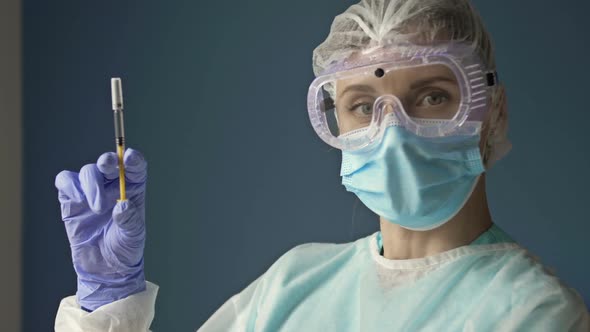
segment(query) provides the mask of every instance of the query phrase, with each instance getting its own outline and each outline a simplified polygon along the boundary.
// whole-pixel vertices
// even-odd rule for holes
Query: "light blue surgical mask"
[[[484,169],[479,148],[480,135],[439,137],[431,138],[417,136],[400,126],[393,125],[386,128],[382,138],[374,147],[360,151],[343,151],[341,172],[342,183],[349,192],[355,193],[358,197],[370,210],[391,222],[408,229],[425,231],[439,227],[456,215],[468,199]]]

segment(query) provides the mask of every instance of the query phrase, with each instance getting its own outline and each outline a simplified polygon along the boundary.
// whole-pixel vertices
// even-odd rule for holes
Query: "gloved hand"
[[[62,216],[70,244],[74,268],[78,277],[77,299],[83,309],[94,310],[101,306],[145,290],[143,251],[145,243],[145,194],[147,175],[147,163],[140,152],[132,149],[126,149],[124,156],[127,201],[117,202],[119,195],[119,175],[117,155],[113,152],[104,153],[98,159],[97,163],[83,166],[78,173],[67,171],[60,172],[55,179]]]

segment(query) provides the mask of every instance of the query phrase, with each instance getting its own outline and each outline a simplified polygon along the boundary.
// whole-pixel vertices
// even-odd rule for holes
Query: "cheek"
[[[336,114],[338,126],[339,134],[342,134],[346,132],[347,130],[347,120],[345,116],[343,115],[341,111],[337,111]]]
[[[343,111],[337,111],[338,123],[339,134],[344,134],[352,130],[357,129],[358,129],[358,125],[353,116],[352,118],[350,114],[347,114]]]

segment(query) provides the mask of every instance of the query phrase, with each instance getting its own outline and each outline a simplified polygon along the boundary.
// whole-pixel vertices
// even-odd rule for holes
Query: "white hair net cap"
[[[404,42],[426,45],[449,40],[469,43],[477,50],[485,66],[490,70],[495,69],[495,60],[491,41],[480,17],[468,0],[365,0],[351,6],[343,13],[335,17],[328,36],[313,52],[313,71],[317,77],[331,66],[340,62],[355,53],[377,48],[391,43]],[[505,97],[503,88],[495,87],[492,93],[491,110],[488,122],[488,136],[485,141],[484,160],[488,168],[509,152],[511,145],[507,138],[508,120],[504,105]]]

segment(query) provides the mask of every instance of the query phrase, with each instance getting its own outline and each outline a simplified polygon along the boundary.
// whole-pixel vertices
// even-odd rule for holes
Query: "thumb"
[[[132,268],[138,264],[142,264],[142,260],[145,241],[145,224],[143,214],[131,200],[118,201],[113,209],[112,217],[113,221],[110,228],[107,232],[105,241],[109,244],[107,248],[111,253],[112,261],[122,263],[124,268]]]
[[[124,236],[134,238],[143,236],[145,229],[144,213],[130,200],[126,200],[122,201],[118,201],[113,209],[112,213],[113,221],[121,230]]]

